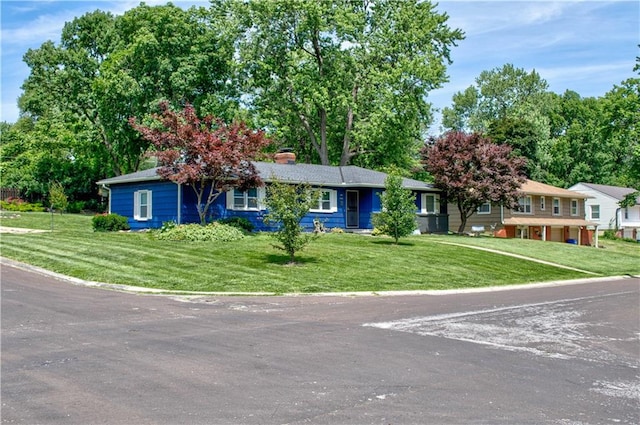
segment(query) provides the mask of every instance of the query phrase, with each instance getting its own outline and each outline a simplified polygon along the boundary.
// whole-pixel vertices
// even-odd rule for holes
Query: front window
[[[335,190],[318,190],[319,194],[318,203],[317,207],[310,209],[311,212],[329,213],[337,211],[337,198]]]
[[[553,215],[561,215],[561,208],[560,199],[558,198],[553,198]]]
[[[233,210],[259,210],[260,208],[261,200],[264,196],[262,188],[251,188],[244,191],[236,189],[228,192],[227,199],[228,207]]]
[[[491,214],[491,204],[488,202],[483,204],[477,208],[477,214],[481,215],[486,214]]]
[[[600,206],[598,205],[592,205],[591,208],[591,219],[595,220],[599,220],[600,218]]]
[[[531,214],[532,210],[531,206],[531,200],[532,200],[531,196],[525,196],[518,199],[519,206],[518,210],[520,213]]]
[[[577,216],[579,212],[578,202],[576,199],[572,199],[571,202],[571,215],[573,216]]]
[[[151,210],[152,212],[152,207],[151,203],[152,199],[152,192],[148,190],[142,190],[134,192],[134,220],[145,221],[152,218]]]
[[[422,205],[422,214],[436,214],[440,213],[439,199],[439,195],[433,194],[423,194]]]

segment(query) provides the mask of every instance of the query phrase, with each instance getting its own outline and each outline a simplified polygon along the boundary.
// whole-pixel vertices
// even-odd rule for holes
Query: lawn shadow
[[[388,239],[386,240],[376,240],[372,242],[375,244],[380,245],[401,246],[415,246],[415,243],[407,241],[403,241],[401,240],[396,244],[393,239]]]
[[[270,264],[277,264],[285,266],[302,266],[307,264],[311,264],[318,263],[318,259],[311,257],[303,257],[295,256],[295,263],[289,263],[290,258],[288,255],[278,254],[266,254],[264,257],[265,261]]]

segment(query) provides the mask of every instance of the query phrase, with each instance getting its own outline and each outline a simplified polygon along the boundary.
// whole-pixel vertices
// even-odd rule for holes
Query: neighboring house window
[[[546,200],[545,196],[541,196],[540,199],[540,209],[541,211],[545,211],[546,207]]]
[[[553,198],[553,215],[561,215],[561,209],[560,198]]]
[[[134,219],[140,221],[144,221],[148,220],[152,218],[152,192],[148,190],[134,191]]]
[[[250,188],[249,190],[243,191],[236,189],[227,192],[227,208],[234,210],[258,210],[262,209],[262,201],[264,198],[264,188]]]
[[[574,199],[572,199],[571,202],[571,215],[573,216],[577,216],[579,212],[578,205],[578,200]]]
[[[531,196],[526,196],[519,198],[518,202],[519,204],[518,212],[522,213],[531,214],[532,210],[532,206],[531,203],[532,199]]]
[[[421,213],[426,214],[436,214],[440,213],[439,195],[433,194],[422,194],[422,209]]]
[[[600,205],[592,205],[591,208],[591,219],[594,220],[599,220],[600,218]]]
[[[627,220],[629,219],[629,211],[628,207],[625,207],[624,212],[624,219]]]
[[[320,195],[318,200],[318,204],[317,208],[310,209],[310,212],[328,213],[337,211],[337,192],[334,190],[320,190]]]
[[[481,215],[484,214],[491,214],[491,204],[488,202],[483,204],[477,208],[477,214]]]

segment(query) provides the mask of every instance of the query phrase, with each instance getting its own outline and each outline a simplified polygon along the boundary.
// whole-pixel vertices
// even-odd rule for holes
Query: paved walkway
[[[533,258],[521,255],[488,248],[480,247],[476,246],[457,243],[450,242],[446,242],[436,241],[438,243],[457,246],[484,251],[517,258],[539,263],[549,265],[556,267],[570,270],[592,275],[600,275],[597,273],[580,269],[555,263]]]

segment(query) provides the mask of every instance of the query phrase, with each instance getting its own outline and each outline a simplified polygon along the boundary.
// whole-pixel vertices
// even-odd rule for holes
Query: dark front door
[[[347,208],[346,215],[346,224],[347,228],[359,228],[359,191],[352,191],[348,190],[346,193],[346,202]]]

